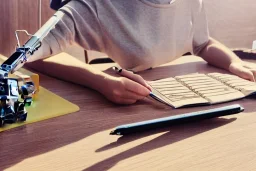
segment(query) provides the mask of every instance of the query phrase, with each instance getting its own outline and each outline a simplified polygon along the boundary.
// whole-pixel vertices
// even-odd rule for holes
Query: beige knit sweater
[[[173,60],[179,57],[186,52],[190,52],[196,55],[209,40],[207,21],[203,3],[202,0],[173,0],[168,3],[166,1],[158,3],[154,0],[73,0],[59,10],[56,14],[61,19],[45,38],[42,47],[31,59],[34,60],[58,53],[65,49],[69,45],[76,42],[85,49],[97,51],[105,53],[122,67],[127,69],[131,69],[135,71],[143,70],[160,65]]]

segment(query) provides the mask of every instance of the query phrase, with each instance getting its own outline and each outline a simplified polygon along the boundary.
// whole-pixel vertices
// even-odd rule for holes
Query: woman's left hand
[[[234,62],[230,64],[229,69],[230,72],[238,76],[247,80],[249,80],[255,82],[256,74],[256,65],[252,63],[243,62],[243,61],[241,62]]]

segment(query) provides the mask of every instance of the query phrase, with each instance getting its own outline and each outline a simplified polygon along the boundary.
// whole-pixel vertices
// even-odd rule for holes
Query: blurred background
[[[252,45],[252,41],[256,39],[256,4],[254,0],[204,0],[206,10],[209,24],[210,35],[231,48],[246,48],[250,49]],[[50,0],[1,0],[0,11],[0,55],[9,56],[14,52],[17,42],[14,34],[15,30],[26,30],[33,35],[55,12],[49,8]],[[87,61],[88,62],[96,58],[107,56],[104,54],[92,51],[84,51],[80,46],[75,45],[66,49],[66,52],[76,57],[82,61]],[[29,39],[24,33],[20,34],[22,44]]]

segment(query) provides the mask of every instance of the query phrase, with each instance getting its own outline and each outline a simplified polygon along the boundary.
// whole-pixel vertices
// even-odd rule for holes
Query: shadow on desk
[[[120,137],[116,142],[107,145],[97,150],[96,152],[100,152],[108,150],[125,144],[138,139],[143,138],[150,135],[162,132],[167,132],[162,135],[148,142],[139,145],[135,147],[123,152],[113,156],[94,165],[88,168],[84,169],[84,171],[103,170],[107,170],[119,162],[126,159],[148,151],[156,149],[188,138],[211,130],[225,125],[232,122],[236,120],[236,118],[227,119],[223,118],[217,118],[209,120],[194,123],[190,123],[182,125],[177,126],[173,126],[166,128],[137,134],[133,135],[125,136]]]
[[[26,159],[32,157],[63,147],[100,132],[116,127],[116,126],[136,121],[140,121],[169,116],[183,113],[223,106],[232,103],[227,103],[219,105],[207,106],[196,108],[170,110],[170,108],[162,108],[156,107],[151,104],[145,102],[141,102],[128,106],[115,105],[108,101],[101,95],[95,91],[77,85],[54,79],[40,74],[41,85],[70,101],[76,104],[80,107],[80,111],[75,113],[55,118],[24,126],[8,131],[1,133],[0,139],[0,170],[3,170],[21,162]],[[108,150],[144,137],[161,132],[167,132],[162,135],[152,140],[127,150],[95,164],[84,170],[106,170],[106,168],[110,168],[118,162],[133,156],[152,150],[180,141],[199,134],[222,126],[234,121],[235,119],[214,119],[196,123],[192,123],[184,125],[170,127],[166,129],[162,129],[130,136],[120,137],[116,142],[97,148],[95,153]],[[202,62],[195,62],[193,63],[159,67],[140,74],[148,80],[152,80],[177,75],[204,71],[211,72],[216,70]],[[239,103],[244,106],[247,112],[255,111],[253,101],[243,99]]]

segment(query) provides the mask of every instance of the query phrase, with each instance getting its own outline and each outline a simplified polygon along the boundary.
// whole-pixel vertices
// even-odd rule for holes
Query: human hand
[[[234,74],[238,76],[247,80],[249,80],[255,82],[256,70],[256,64],[254,67],[253,64],[242,62],[233,62],[235,63],[231,63],[229,67],[229,71]]]
[[[113,102],[119,104],[132,104],[139,100],[143,99],[144,98],[150,94],[150,87],[143,78],[139,75],[138,75],[126,70],[120,70],[123,71],[118,73],[123,77],[119,77],[107,76],[105,79],[105,83],[106,83],[103,87],[100,92],[108,99]]]

